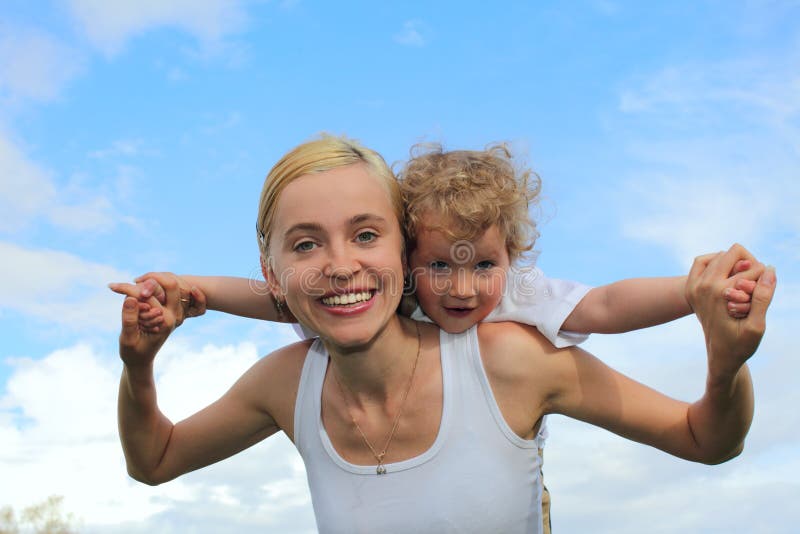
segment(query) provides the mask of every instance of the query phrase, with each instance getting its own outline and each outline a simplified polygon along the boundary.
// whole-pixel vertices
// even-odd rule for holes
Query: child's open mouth
[[[445,307],[445,312],[449,315],[457,317],[462,317],[467,315],[474,310],[472,308],[454,307]]]

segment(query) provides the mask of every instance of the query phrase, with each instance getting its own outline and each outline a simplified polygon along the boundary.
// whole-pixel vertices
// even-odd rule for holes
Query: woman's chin
[[[353,351],[366,350],[379,336],[386,326],[386,322],[377,322],[373,318],[369,318],[373,320],[336,322],[338,324],[320,324],[317,331],[323,340],[345,351]]]

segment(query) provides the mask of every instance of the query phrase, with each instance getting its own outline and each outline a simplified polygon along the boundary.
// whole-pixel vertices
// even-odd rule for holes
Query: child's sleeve
[[[512,267],[508,272],[506,290],[499,305],[483,320],[489,322],[512,321],[535,326],[555,347],[560,348],[578,344],[588,339],[588,334],[562,331],[561,326],[577,305],[591,288],[577,282],[547,278],[538,267]]]

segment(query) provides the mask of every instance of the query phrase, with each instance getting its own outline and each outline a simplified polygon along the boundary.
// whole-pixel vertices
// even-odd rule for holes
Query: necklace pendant
[[[376,474],[379,475],[383,475],[387,473],[386,469],[383,465],[379,464],[378,463],[376,470]]]

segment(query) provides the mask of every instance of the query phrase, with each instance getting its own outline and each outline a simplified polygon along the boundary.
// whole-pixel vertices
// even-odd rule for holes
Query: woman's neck
[[[419,350],[418,340],[415,322],[395,315],[385,326],[367,345],[352,349],[338,347],[327,341],[324,342],[330,356],[333,369],[342,383],[356,396],[358,401],[383,401],[391,395],[396,394],[397,388],[407,383],[412,366]]]

